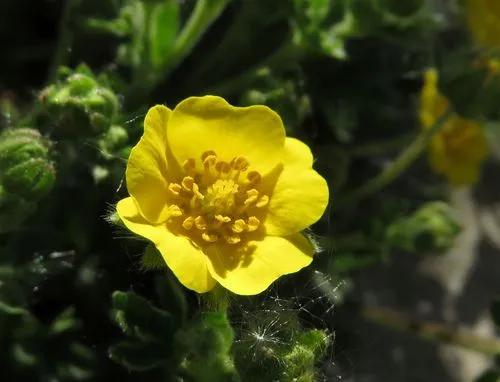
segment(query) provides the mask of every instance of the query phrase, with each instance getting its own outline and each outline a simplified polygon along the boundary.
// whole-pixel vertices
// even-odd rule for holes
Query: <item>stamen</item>
[[[207,225],[205,220],[202,215],[195,217],[194,223],[197,229],[202,230],[202,231],[207,229]]]
[[[169,218],[182,217],[178,222],[187,236],[188,231],[199,230],[199,234],[189,234],[195,239],[208,243],[214,243],[220,240],[233,246],[247,239],[243,235],[247,232],[257,231],[261,224],[260,220],[255,216],[248,216],[248,212],[252,207],[262,208],[268,205],[270,200],[269,196],[259,192],[259,184],[262,180],[261,174],[256,171],[248,171],[250,164],[244,156],[235,156],[229,162],[217,157],[215,151],[207,150],[201,156],[202,168],[198,159],[188,158],[181,164],[185,175],[176,183],[170,183],[168,187],[169,197],[175,200],[180,200],[173,197],[182,196],[182,202],[168,205]]]
[[[231,218],[229,216],[225,216],[218,214],[220,215],[215,215],[215,219],[219,222],[223,223],[227,223],[231,221]]]
[[[203,153],[202,152],[201,159],[203,163],[205,161],[207,157],[211,156],[216,157],[216,153],[212,150],[208,150]]]
[[[232,166],[235,170],[240,171],[246,171],[249,165],[249,162],[244,157],[240,156],[235,158],[234,158],[232,162]]]
[[[168,208],[169,214],[170,212],[170,217],[178,217],[183,215],[183,212],[179,206],[175,204],[171,204]]]
[[[217,163],[217,157],[214,155],[209,155],[203,159],[203,165],[206,170],[210,169],[213,166]]]
[[[198,184],[197,183],[193,183],[193,185],[192,190],[196,198],[203,200],[204,199],[204,195],[200,193]]]
[[[233,232],[238,233],[240,233],[244,231],[247,227],[247,225],[243,219],[237,219],[233,224],[231,228]]]
[[[238,235],[228,235],[224,237],[226,241],[230,244],[236,244],[240,242],[241,241],[241,237]]]
[[[257,200],[259,193],[256,189],[249,189],[251,190],[247,190],[247,198],[244,202],[245,207],[246,206],[249,205],[253,203]]]
[[[182,187],[187,191],[192,191],[193,187],[194,181],[193,177],[189,176],[187,176],[183,178],[182,183]]]
[[[211,234],[204,232],[202,234],[202,239],[208,242],[212,243],[217,241],[218,240],[218,236],[215,234]]]
[[[260,224],[260,220],[254,216],[250,216],[247,223],[247,228],[249,232],[256,231]]]
[[[260,182],[261,178],[261,176],[259,172],[255,171],[250,171],[247,175],[248,185],[250,186],[255,185]]]
[[[179,195],[179,193],[181,190],[182,189],[180,185],[176,183],[170,183],[168,187],[169,191],[173,194],[177,196]]]
[[[263,195],[258,201],[256,204],[256,207],[261,208],[265,206],[269,203],[269,197],[267,195]]]
[[[221,173],[229,173],[231,167],[229,163],[224,161],[218,161],[215,166],[216,170]]]
[[[184,220],[182,224],[183,228],[187,230],[189,230],[193,227],[194,223],[195,220],[193,216],[190,216]]]

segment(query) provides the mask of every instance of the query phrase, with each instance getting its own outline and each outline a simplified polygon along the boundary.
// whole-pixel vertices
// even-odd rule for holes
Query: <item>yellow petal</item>
[[[486,48],[498,48],[500,45],[500,3],[496,0],[468,0],[465,2],[466,8],[466,13],[468,26],[477,44],[478,44]]]
[[[451,184],[457,186],[473,184],[477,182],[479,178],[483,161],[488,157],[488,144],[482,128],[477,122],[465,119],[456,115],[452,115],[448,120],[439,133],[434,136],[429,147],[429,157],[431,166],[435,172],[446,176]]]
[[[296,272],[311,263],[314,250],[310,241],[301,234],[296,234],[289,237],[279,237],[267,236],[261,241],[253,241],[249,243],[247,251],[240,250],[239,252],[231,245],[215,245],[207,247],[205,251],[209,258],[208,267],[211,274],[222,286],[236,294],[245,295],[253,295],[263,292],[275,280],[284,275]]]
[[[133,199],[129,197],[119,201],[116,208],[119,216],[129,230],[152,241],[160,252],[167,265],[183,285],[199,293],[207,292],[215,286],[216,282],[210,274],[207,267],[208,260],[205,254],[197,248],[193,246],[189,240],[185,237],[175,235],[168,230],[165,224],[152,225],[142,217]]]
[[[138,143],[132,150],[127,165],[126,174],[127,188],[130,194],[136,201],[141,214],[149,221],[153,223],[159,223],[165,221],[168,215],[166,200],[168,189],[168,184],[166,179],[167,169],[166,144],[167,144],[166,135],[167,124],[171,114],[171,110],[164,106],[158,105],[149,109],[144,122],[144,134]]]
[[[267,234],[279,236],[284,236],[299,232],[317,221],[323,214],[327,206],[329,198],[328,186],[324,178],[312,169],[312,155],[308,147],[298,140],[287,138],[285,146],[285,154],[283,162],[283,170],[279,175],[271,195],[268,207],[268,213],[264,222]]]
[[[178,163],[182,163],[189,158],[199,158],[202,153],[213,150],[218,158],[227,162],[236,157],[243,156],[249,161],[252,169],[265,172],[275,166],[280,158],[285,138],[285,131],[280,117],[268,107],[259,105],[247,107],[233,107],[222,98],[214,96],[205,96],[203,97],[191,97],[178,104],[172,113],[167,134],[169,145]]]

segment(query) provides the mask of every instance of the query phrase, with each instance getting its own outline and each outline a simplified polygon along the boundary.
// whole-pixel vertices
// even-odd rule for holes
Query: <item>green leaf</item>
[[[112,296],[115,320],[125,333],[143,340],[160,341],[167,341],[171,338],[174,327],[173,321],[170,313],[152,306],[148,301],[132,292],[127,292],[115,291]]]
[[[167,0],[160,4],[155,5],[151,12],[149,23],[149,52],[151,62],[154,68],[159,69],[165,64],[174,46],[179,27],[179,2],[174,0]]]
[[[146,343],[140,342],[124,341],[116,345],[111,347],[109,351],[109,357],[114,361],[121,364],[130,370],[143,371],[151,369],[160,366],[166,359],[165,352],[156,344]]]

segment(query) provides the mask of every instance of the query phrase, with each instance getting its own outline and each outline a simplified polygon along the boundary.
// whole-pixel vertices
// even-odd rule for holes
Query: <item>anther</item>
[[[179,195],[179,193],[181,190],[182,189],[180,185],[176,183],[170,183],[168,187],[169,191],[173,194],[177,196]]]
[[[247,175],[247,179],[249,183],[249,185],[254,185],[260,182],[261,178],[261,176],[259,172],[255,171],[250,171]]]
[[[192,190],[196,198],[203,200],[204,199],[204,195],[199,191],[199,187],[197,183],[193,183]]]
[[[232,167],[236,170],[240,171],[244,171],[248,168],[249,164],[249,162],[243,157],[239,156],[239,157],[234,158],[232,162]]]
[[[194,223],[195,220],[193,216],[188,216],[182,223],[182,227],[187,230],[189,230],[193,227]]]
[[[230,244],[236,244],[240,242],[241,240],[240,236],[238,235],[228,235],[224,237],[226,241]]]
[[[203,161],[203,165],[205,169],[208,169],[213,166],[217,163],[217,157],[214,155],[207,155]]]
[[[206,232],[203,232],[202,235],[202,239],[208,242],[212,243],[217,241],[218,240],[218,236],[215,234],[210,234]]]
[[[181,183],[183,188],[187,191],[192,191],[193,187],[194,181],[193,177],[189,176],[185,176],[187,177],[184,177]]]
[[[215,219],[219,222],[222,223],[226,223],[231,222],[231,218],[229,216],[225,216],[218,214],[219,215],[215,215]]]
[[[169,212],[171,217],[175,217],[182,216],[183,214],[183,212],[179,206],[175,204],[173,204],[169,206],[168,209]]]
[[[240,233],[244,231],[247,227],[247,225],[243,219],[237,219],[233,224],[231,228],[233,232],[238,233]]]
[[[261,208],[265,206],[269,203],[269,197],[266,195],[264,195],[257,201],[256,206],[256,207]]]
[[[212,156],[216,158],[216,154],[213,150],[209,150],[202,153],[201,158],[202,162],[204,162],[205,161],[207,157]]]
[[[250,216],[247,223],[247,228],[249,232],[256,231],[260,224],[260,220],[254,216]]]
[[[231,167],[229,163],[224,161],[218,161],[215,166],[216,170],[221,173],[227,173],[230,171]]]
[[[246,206],[249,205],[253,203],[257,200],[259,193],[256,189],[249,189],[251,190],[247,190],[247,198],[244,202],[245,207]]]
[[[194,223],[197,229],[202,230],[202,231],[207,229],[207,225],[205,220],[202,216],[198,216],[194,219]]]

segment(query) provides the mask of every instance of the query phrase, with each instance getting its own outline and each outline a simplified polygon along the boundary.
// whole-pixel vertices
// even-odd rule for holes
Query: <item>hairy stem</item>
[[[421,154],[427,146],[432,137],[440,130],[452,112],[447,110],[430,129],[423,130],[409,146],[386,168],[379,174],[355,190],[349,193],[349,195],[340,199],[339,204],[351,204],[359,201],[379,191],[391,183],[401,175]]]

